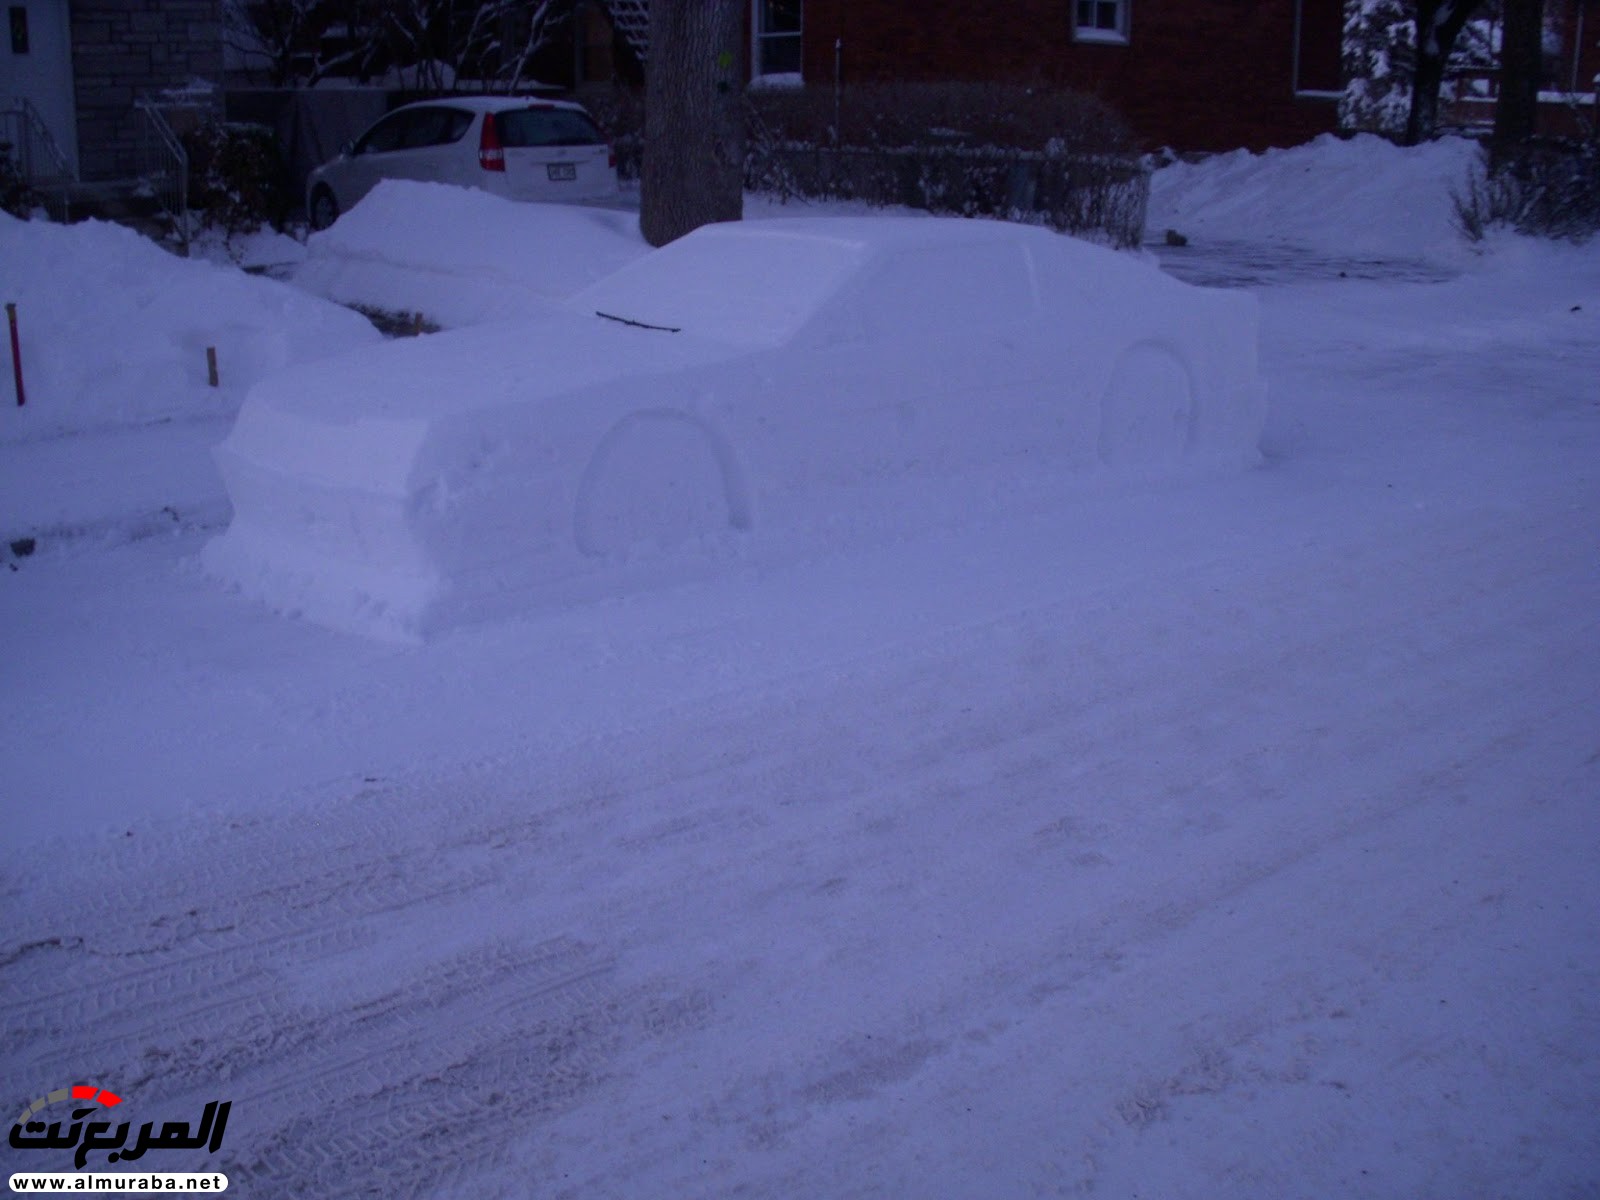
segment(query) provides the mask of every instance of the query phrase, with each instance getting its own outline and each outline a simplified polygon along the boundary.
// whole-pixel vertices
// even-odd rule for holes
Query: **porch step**
[[[170,249],[176,249],[173,222],[170,216],[162,207],[148,181],[134,177],[115,180],[73,184],[67,191],[71,220],[97,219],[116,223],[135,230]]]
[[[621,33],[640,62],[646,62],[649,43],[649,0],[607,0],[607,5],[615,28]]]

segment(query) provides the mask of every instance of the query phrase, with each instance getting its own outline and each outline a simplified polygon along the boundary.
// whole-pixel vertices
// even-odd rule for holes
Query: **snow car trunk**
[[[203,551],[204,566],[215,576],[283,610],[337,628],[410,640],[456,620],[492,613],[502,597],[521,596],[594,566],[574,532],[582,473],[607,431],[636,406],[636,386],[606,387],[638,373],[638,345],[623,326],[560,312],[538,325],[500,324],[380,347],[321,364],[320,372],[287,372],[254,388],[216,458],[235,510],[228,531]],[[650,370],[727,358],[729,349],[685,338],[659,345]],[[467,385],[459,376],[463,360],[483,364]],[[509,344],[528,355],[508,362]]]

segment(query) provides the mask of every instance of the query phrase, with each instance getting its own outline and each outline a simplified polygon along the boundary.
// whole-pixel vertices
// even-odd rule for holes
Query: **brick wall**
[[[1600,0],[1547,0],[1544,11],[1547,31],[1555,34],[1559,49],[1547,60],[1552,70],[1546,85],[1553,89],[1586,92],[1592,90],[1600,73]]]
[[[1296,97],[1294,76],[1296,28],[1294,0],[1131,0],[1131,36],[1127,45],[1077,43],[1073,37],[1070,0],[805,0],[804,73],[809,82],[832,82],[835,39],[842,39],[842,75],[845,81],[983,79],[1048,83],[1101,95],[1129,119],[1144,144],[1194,150],[1292,145],[1335,127],[1337,114],[1334,100]],[[1301,0],[1308,18],[1300,27],[1305,36],[1337,36],[1339,0]],[[1302,45],[1302,64],[1337,62],[1337,47]]]
[[[134,107],[135,98],[203,79],[220,87],[223,80],[222,32],[220,0],[71,0],[71,23],[81,174],[86,181],[131,177],[137,170],[142,118]]]

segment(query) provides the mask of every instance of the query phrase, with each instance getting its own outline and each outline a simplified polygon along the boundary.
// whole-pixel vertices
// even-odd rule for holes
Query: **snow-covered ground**
[[[1362,140],[1158,173],[1150,227],[1187,233],[1173,270],[1257,280],[1270,407],[1262,468],[1223,480],[1030,488],[1004,497],[902,496],[919,523],[824,510],[788,552],[396,648],[282,618],[210,583],[195,562],[228,513],[209,455],[241,393],[194,382],[215,327],[273,330],[283,366],[368,338],[330,306],[302,338],[290,312],[315,301],[286,283],[212,292],[216,268],[187,263],[151,295],[141,251],[119,235],[0,225],[0,301],[20,296],[25,359],[41,363],[26,409],[0,411],[0,535],[37,544],[0,573],[0,733],[8,808],[0,1029],[15,1110],[69,1082],[111,1087],[134,1122],[196,1115],[208,1099],[233,1102],[221,1151],[150,1153],[147,1169],[222,1168],[240,1195],[637,1196],[1579,1197],[1600,1181],[1600,264],[1600,248],[1503,241],[1479,256],[1416,231],[1446,226],[1459,147],[1408,155]],[[364,250],[389,273],[411,266],[461,321],[474,319],[475,274],[449,278],[414,241]],[[65,317],[46,314],[61,271],[90,279]],[[6,1171],[66,1166],[71,1153],[6,1150]],[[1324,219],[1306,226],[1308,180],[1320,180]]]

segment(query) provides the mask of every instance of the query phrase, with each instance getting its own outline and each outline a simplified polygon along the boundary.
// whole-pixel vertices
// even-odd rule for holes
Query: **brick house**
[[[205,90],[194,91],[196,81],[220,87],[223,76],[222,0],[6,0],[8,26],[0,43],[0,110],[22,99],[37,113],[77,179],[87,182],[124,179],[137,173],[143,119],[134,104],[138,98],[184,88],[206,105]]]
[[[996,5],[940,0],[912,6],[889,0],[756,0],[755,64],[794,68],[806,79],[832,81],[836,56],[843,80],[984,78],[1042,82],[1097,94],[1122,113],[1145,144],[1199,150],[1295,144],[1336,126],[1342,28],[1341,0],[1014,0]],[[779,31],[798,22],[799,37]]]
[[[1344,86],[1344,0],[917,0],[749,0],[750,76],[757,83],[823,85],[857,82],[967,80],[1044,83],[1097,94],[1126,116],[1144,144],[1193,151],[1292,145],[1338,127]],[[1541,102],[1541,130],[1568,136],[1600,128],[1600,0],[1545,0],[1546,77]],[[578,83],[621,73],[609,46],[611,29],[642,58],[647,38],[648,0],[578,0],[582,32],[573,79]],[[1479,69],[1476,91],[1449,81],[1468,101],[1448,124],[1476,131],[1492,120],[1496,71]]]
[[[1336,127],[1341,78],[1343,0],[920,0],[751,0],[749,61],[753,80],[777,83],[983,80],[1044,83],[1097,94],[1126,116],[1144,144],[1198,150],[1295,144]],[[638,28],[648,0],[608,0],[619,33]]]

